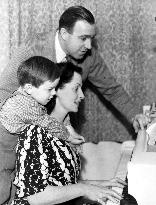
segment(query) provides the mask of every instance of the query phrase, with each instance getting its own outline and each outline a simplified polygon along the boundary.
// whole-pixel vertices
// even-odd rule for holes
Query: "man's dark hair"
[[[56,91],[59,87],[60,89],[64,87],[64,85],[72,81],[74,75],[74,71],[75,72],[81,75],[82,75],[82,68],[79,67],[70,62],[66,62],[68,63],[59,63],[57,64],[60,69],[63,70],[61,75],[60,78],[58,85],[56,87]]]
[[[95,20],[93,14],[87,9],[82,6],[74,6],[70,7],[64,11],[64,12],[61,16],[59,22],[59,32],[61,28],[65,28],[69,33],[72,33],[73,31],[74,26],[77,21],[81,20],[86,21],[90,24],[95,24]]]
[[[34,56],[22,62],[18,69],[17,74],[18,81],[20,86],[24,86],[27,83],[29,83],[36,87],[38,87],[46,81],[48,80],[53,81],[60,77],[60,76],[62,72],[61,68],[58,67],[57,64],[46,58],[41,56]]]

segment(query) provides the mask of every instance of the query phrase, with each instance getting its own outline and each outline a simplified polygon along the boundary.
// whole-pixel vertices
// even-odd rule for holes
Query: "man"
[[[37,55],[38,56],[40,55],[46,57],[55,62],[62,62],[68,59],[83,69],[83,73],[82,77],[84,82],[87,79],[96,87],[103,96],[105,98],[113,104],[119,111],[123,113],[128,120],[132,122],[132,117],[134,117],[137,112],[134,105],[125,91],[122,86],[118,84],[110,73],[104,61],[96,49],[92,45],[92,41],[96,35],[95,28],[95,20],[91,12],[81,6],[74,6],[67,9],[61,16],[59,22],[59,30],[55,33],[54,31],[47,33],[36,35],[20,46],[19,47],[12,57],[8,65],[0,77],[0,109],[8,97],[17,89],[18,85],[16,74],[19,64],[30,57]],[[0,164],[1,162],[0,171],[0,204],[4,203],[8,199],[10,192],[11,178],[11,174],[14,167],[15,158],[13,150],[16,143],[17,137],[13,136],[10,141],[9,137],[5,138],[5,133],[0,136]]]

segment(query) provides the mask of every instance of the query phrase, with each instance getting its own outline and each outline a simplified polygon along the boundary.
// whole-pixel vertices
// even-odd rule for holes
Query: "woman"
[[[104,204],[105,199],[109,199],[113,201],[121,200],[121,196],[105,186],[111,186],[113,183],[119,187],[123,186],[117,179],[117,181],[102,183],[101,185],[97,184],[91,184],[93,183],[88,181],[79,182],[80,160],[78,153],[68,142],[62,140],[60,136],[70,135],[63,123],[65,118],[69,112],[77,112],[79,104],[84,97],[81,87],[82,87],[81,68],[77,67],[70,63],[65,63],[63,64],[59,64],[60,67],[64,67],[64,70],[57,87],[57,91],[54,108],[51,114],[55,125],[54,131],[52,135],[50,134],[44,129],[38,126],[32,125],[28,126],[21,134],[19,140],[16,151],[17,152],[16,173],[14,183],[17,187],[15,198],[12,203],[20,205],[59,204],[65,202],[69,205],[69,201],[83,195],[93,201],[97,201],[102,204]]]

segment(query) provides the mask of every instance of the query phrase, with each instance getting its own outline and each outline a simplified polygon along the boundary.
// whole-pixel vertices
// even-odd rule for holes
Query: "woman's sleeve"
[[[44,146],[45,141],[46,139],[46,135],[47,135],[46,131],[38,126],[31,125],[24,129],[19,138],[19,140],[16,151],[17,155],[16,168],[16,175],[14,183],[19,189],[19,196],[21,197],[25,197],[43,191],[47,185],[48,166],[47,159],[46,150],[46,146]]]

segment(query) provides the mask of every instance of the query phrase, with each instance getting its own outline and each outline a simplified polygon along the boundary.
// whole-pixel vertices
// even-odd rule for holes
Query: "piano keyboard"
[[[135,145],[135,142],[133,141],[127,141],[122,144],[122,149],[120,161],[115,174],[115,177],[122,179],[124,181],[125,181],[127,174],[127,163],[130,161],[133,149]],[[116,191],[121,194],[122,194],[123,190],[122,188],[115,187],[111,188]],[[109,200],[106,203],[106,205],[116,205],[120,203],[115,203]]]

